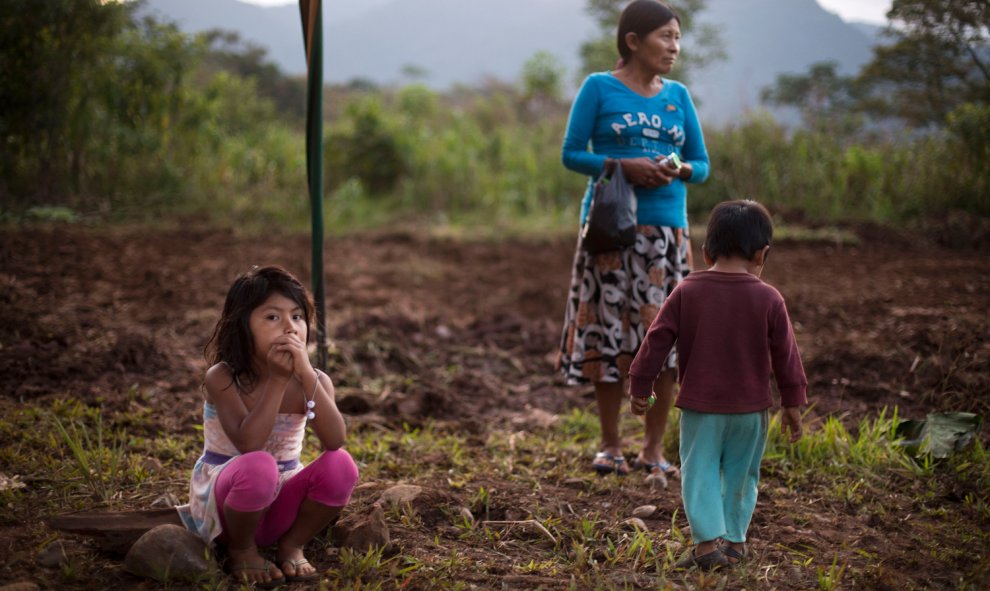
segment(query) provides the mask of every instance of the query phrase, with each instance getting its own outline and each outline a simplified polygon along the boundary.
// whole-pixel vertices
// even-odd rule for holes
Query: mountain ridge
[[[580,45],[596,35],[597,27],[585,10],[585,0],[503,0],[497,4],[466,0],[342,0],[324,4],[325,82],[342,84],[357,78],[384,85],[397,85],[410,81],[409,70],[414,68],[423,74],[419,81],[439,90],[456,84],[477,85],[489,77],[515,83],[526,60],[539,50],[551,52],[567,70],[568,93],[576,89]],[[852,74],[871,58],[878,37],[860,23],[848,23],[811,0],[709,0],[706,10],[697,15],[698,21],[719,27],[728,59],[691,72],[691,88],[705,122],[728,123],[759,107],[760,89],[773,83],[780,73],[802,73],[815,61],[836,61],[841,73]],[[143,10],[176,22],[181,30],[192,33],[218,27],[239,32],[242,39],[268,49],[269,58],[288,74],[303,74],[305,65],[298,5],[258,6],[235,0],[149,0]]]

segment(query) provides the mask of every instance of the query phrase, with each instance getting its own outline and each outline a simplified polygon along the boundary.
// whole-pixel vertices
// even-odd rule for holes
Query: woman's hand
[[[648,188],[654,188],[670,184],[678,175],[678,171],[673,167],[661,164],[652,158],[640,157],[641,158],[624,159],[620,160],[626,179],[633,185]]]

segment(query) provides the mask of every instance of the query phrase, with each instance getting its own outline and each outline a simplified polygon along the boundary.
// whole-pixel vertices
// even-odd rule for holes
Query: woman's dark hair
[[[773,232],[772,218],[764,206],[752,200],[735,200],[720,203],[713,208],[708,221],[704,250],[712,260],[717,260],[721,257],[738,256],[750,261],[762,249],[770,244]]]
[[[309,337],[309,329],[314,313],[313,301],[303,285],[293,274],[278,266],[255,267],[237,278],[228,290],[222,313],[213,333],[204,350],[204,354],[209,364],[226,363],[236,384],[240,387],[249,387],[257,378],[257,373],[252,363],[254,352],[254,339],[249,325],[251,313],[273,294],[281,294],[294,302],[302,309],[307,328],[306,341]]]
[[[640,40],[651,32],[665,25],[673,19],[681,23],[673,9],[665,3],[659,0],[633,0],[621,13],[617,30],[617,44],[619,53],[623,61],[628,61],[631,55],[631,51],[626,42],[625,38],[628,33],[634,33]]]

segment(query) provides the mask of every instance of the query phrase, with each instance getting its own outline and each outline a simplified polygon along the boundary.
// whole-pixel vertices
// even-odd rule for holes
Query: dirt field
[[[590,404],[589,388],[564,388],[551,370],[573,251],[573,238],[500,242],[421,238],[397,230],[326,241],[329,332],[334,348],[330,373],[343,393],[374,380],[405,385],[392,391],[372,413],[353,408],[353,429],[374,423],[388,428],[432,421],[481,435],[491,428],[516,424],[528,405],[557,415]],[[0,406],[6,414],[21,404],[43,405],[69,395],[118,412],[134,402],[125,394],[133,384],[153,394],[146,399],[161,432],[198,439],[201,404],[198,388],[204,369],[202,352],[232,277],[254,264],[281,263],[309,283],[309,244],[306,236],[256,240],[207,229],[163,231],[45,227],[0,232]],[[811,418],[835,413],[850,427],[884,407],[898,406],[901,417],[922,418],[930,411],[967,410],[987,416],[990,405],[990,283],[986,252],[947,250],[887,231],[862,228],[858,245],[785,241],[775,244],[764,278],[786,296],[810,382]],[[924,518],[906,518],[920,508],[894,505],[885,515],[835,512],[812,499],[780,493],[783,481],[769,474],[753,528],[754,545],[771,554],[780,546],[815,548],[854,566],[858,588],[956,588],[962,579],[990,585],[986,536],[933,561]],[[16,549],[39,546],[51,532],[18,529],[25,512],[18,508],[0,521],[1,580],[47,580]],[[635,490],[616,503],[634,506],[650,499],[669,515],[680,503],[674,486],[658,500]],[[99,562],[94,586],[139,584],[108,560]],[[587,505],[587,494],[556,482],[545,483],[557,501],[578,508]],[[566,588],[569,577],[523,579],[504,588]],[[392,543],[407,550],[435,534],[395,528]],[[967,491],[942,490],[930,502],[957,512]],[[503,588],[500,576],[482,573],[470,582],[479,588]],[[524,547],[506,560],[527,563]],[[462,369],[453,377],[442,369],[453,362]],[[811,517],[798,522],[783,516],[795,512]],[[185,485],[178,481],[173,492],[182,497]],[[789,588],[806,588],[797,577]],[[963,545],[963,538],[938,543]],[[797,505],[782,507],[783,497]]]

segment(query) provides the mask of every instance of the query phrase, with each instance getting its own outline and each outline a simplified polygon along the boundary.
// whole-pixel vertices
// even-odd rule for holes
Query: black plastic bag
[[[593,197],[581,236],[581,244],[583,249],[590,253],[595,254],[618,250],[634,245],[636,238],[636,198],[632,187],[625,178],[621,165],[617,160],[611,178],[604,170],[595,183]]]

